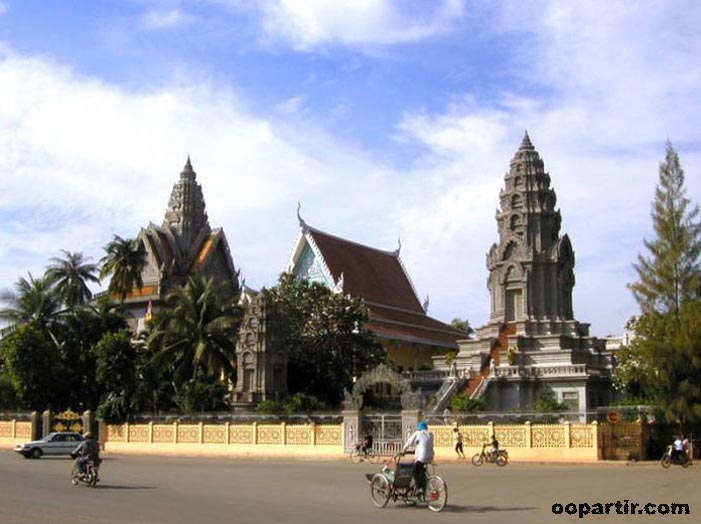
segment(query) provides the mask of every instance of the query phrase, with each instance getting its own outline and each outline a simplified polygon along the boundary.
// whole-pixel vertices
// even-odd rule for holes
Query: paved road
[[[427,509],[390,504],[386,509],[379,509],[372,506],[364,473],[377,471],[378,466],[334,461],[248,460],[121,456],[106,457],[102,470],[103,481],[96,488],[74,487],[69,483],[70,460],[61,458],[24,459],[8,451],[0,451],[0,523],[5,524],[103,524],[208,524],[213,523],[266,524],[271,523],[299,524],[322,523],[343,524],[400,523],[405,524],[434,522],[479,524],[488,523],[596,522],[600,523],[639,522],[701,522],[701,463],[686,470],[676,467],[666,471],[655,465],[540,465],[510,464],[501,470],[492,465],[476,468],[464,463],[443,463],[437,468],[449,485],[449,505],[443,513],[433,514]],[[589,516],[583,519],[565,514],[554,516],[551,510],[553,503],[615,502],[626,499],[644,504],[680,502],[690,504],[691,514],[659,516],[627,515]]]

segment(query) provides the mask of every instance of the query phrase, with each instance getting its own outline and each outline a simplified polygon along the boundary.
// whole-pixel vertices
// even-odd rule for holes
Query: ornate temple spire
[[[535,149],[526,130],[524,136],[524,137],[519,148],[519,150],[535,150]]]
[[[211,230],[208,221],[202,189],[196,180],[196,174],[193,169],[189,155],[187,161],[180,174],[180,178],[173,188],[164,220],[164,226],[170,226],[178,236],[179,243],[184,250],[188,250],[192,242],[201,230],[205,229],[208,234]]]
[[[527,319],[569,320],[573,318],[571,302],[571,294],[574,283],[574,254],[568,240],[560,237],[561,219],[560,211],[556,208],[557,196],[551,185],[550,175],[545,170],[543,161],[526,131],[521,143],[510,163],[510,168],[504,179],[504,187],[499,196],[500,205],[496,216],[499,240],[488,253],[487,266],[490,272],[490,288],[492,292],[492,321],[523,321]]]

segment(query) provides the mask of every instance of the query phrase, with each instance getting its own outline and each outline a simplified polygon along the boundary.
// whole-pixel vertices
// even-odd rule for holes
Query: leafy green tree
[[[654,312],[642,315],[635,325],[636,336],[621,357],[622,363],[617,367],[615,379],[619,388],[623,388],[629,395],[651,400],[664,409],[668,421],[701,421],[701,301],[685,301],[677,315],[673,312],[659,313]]]
[[[143,286],[142,272],[146,264],[146,252],[142,244],[137,239],[125,239],[115,234],[113,240],[104,247],[106,254],[101,260],[100,279],[111,275],[108,291],[119,296],[121,304],[125,301],[130,292],[136,288],[140,290]]]
[[[19,405],[14,387],[11,378],[5,371],[0,372],[0,410],[14,410],[19,409]]]
[[[701,222],[699,222],[699,208],[697,204],[692,205],[686,194],[684,175],[677,153],[668,141],[665,160],[660,164],[659,179],[656,189],[652,212],[653,224],[656,236],[655,240],[645,240],[644,245],[650,251],[649,255],[638,254],[638,262],[634,265],[640,280],[629,285],[643,313],[672,311],[677,316],[683,301],[700,296],[701,268],[699,264],[699,255],[701,251]]]
[[[567,411],[570,409],[567,404],[559,402],[555,393],[551,388],[546,386],[539,395],[533,407],[534,411],[538,413],[549,413]]]
[[[353,378],[387,360],[386,352],[374,339],[371,333],[363,327],[369,318],[363,300],[333,292],[321,284],[296,280],[291,274],[282,274],[278,284],[269,291],[278,321],[275,335],[278,342],[288,352],[288,387],[292,393],[301,392],[315,397],[329,405],[338,405],[343,397],[343,390],[352,388]]]
[[[484,411],[486,405],[483,399],[476,399],[472,398],[465,392],[451,396],[451,408],[454,413],[470,413]]]
[[[61,323],[56,326],[54,340],[55,350],[58,354],[57,372],[61,379],[54,391],[54,399],[51,404],[56,408],[70,407],[84,409],[96,409],[102,394],[102,389],[96,378],[97,355],[96,348],[103,337],[127,328],[126,320],[122,316],[112,312],[100,314],[91,309],[75,309],[63,317]]]
[[[88,286],[90,282],[100,284],[97,275],[98,265],[86,262],[90,260],[81,253],[62,250],[64,258],[55,257],[50,260],[51,264],[47,268],[46,277],[51,280],[56,291],[66,307],[70,309],[87,304],[92,297],[92,293]]]
[[[174,292],[167,300],[166,307],[156,314],[146,340],[146,346],[153,359],[153,365],[160,370],[166,370],[172,381],[175,398],[183,410],[205,409],[203,402],[211,406],[211,395],[217,395],[221,398],[225,392],[220,386],[230,381],[235,381],[234,352],[242,311],[236,304],[229,284],[199,274],[189,278],[185,287]]]
[[[61,301],[54,288],[52,280],[45,276],[35,279],[29,272],[29,278],[20,277],[14,286],[14,290],[5,290],[0,293],[0,300],[7,305],[0,310],[0,319],[13,326],[28,323],[44,328],[50,327],[61,313]]]
[[[468,337],[474,333],[474,329],[472,328],[468,319],[462,319],[456,316],[451,322],[451,326],[457,330],[465,332]]]
[[[57,372],[58,366],[58,354],[55,350],[55,345],[45,329],[33,324],[19,324],[17,328],[3,339],[0,346],[7,374],[12,384],[19,405],[22,409],[43,410],[53,399],[53,393],[59,384],[60,376]]]
[[[95,355],[96,359],[95,374],[97,383],[101,386],[102,394],[97,412],[98,416],[108,422],[115,423],[127,420],[132,410],[139,381],[138,371],[141,358],[136,345],[132,343],[131,334],[126,328],[117,332],[109,333],[102,337],[95,347]]]

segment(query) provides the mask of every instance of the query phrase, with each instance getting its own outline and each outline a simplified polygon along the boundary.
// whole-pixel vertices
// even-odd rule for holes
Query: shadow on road
[[[454,505],[448,504],[443,511],[447,513],[469,513],[467,512],[476,513],[500,512],[507,511],[530,511],[538,509],[534,507],[507,507],[485,506],[472,506]]]
[[[96,488],[100,489],[104,489],[127,490],[138,490],[159,489],[155,486],[132,486],[110,485],[105,485],[101,484]]]

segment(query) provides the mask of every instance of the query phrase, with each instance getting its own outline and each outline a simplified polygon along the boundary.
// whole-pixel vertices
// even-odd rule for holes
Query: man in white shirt
[[[433,436],[428,430],[428,424],[424,421],[420,421],[417,426],[417,431],[409,437],[402,451],[405,454],[410,448],[415,447],[415,460],[414,475],[418,492],[423,494],[425,490],[426,479],[426,475],[425,471],[426,465],[432,462],[434,455],[434,447]]]

